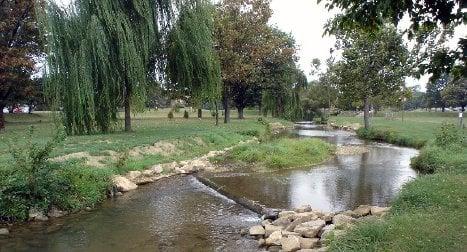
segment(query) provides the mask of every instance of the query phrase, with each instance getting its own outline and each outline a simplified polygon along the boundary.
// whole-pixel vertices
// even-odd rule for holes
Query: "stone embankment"
[[[200,171],[204,171],[217,172],[222,171],[222,167],[217,167],[208,160],[211,158],[220,155],[222,155],[231,150],[236,146],[232,146],[218,151],[211,151],[207,154],[201,157],[179,162],[174,162],[163,164],[157,164],[146,170],[140,171],[131,171],[124,175],[115,175],[112,180],[114,187],[114,193],[123,193],[137,189],[139,185],[143,185],[176,175],[185,174],[191,174]],[[255,137],[254,139],[240,142],[238,145],[243,145],[258,141]]]
[[[309,206],[304,206],[291,211],[282,211],[276,216],[263,217],[262,224],[251,227],[248,231],[244,230],[243,232],[258,240],[259,246],[265,248],[269,251],[282,251],[286,252],[293,251],[309,252],[314,251],[327,251],[326,242],[330,237],[342,235],[346,230],[357,222],[367,218],[372,218],[383,217],[390,208],[364,205],[360,205],[357,209],[338,213],[328,213],[314,210]]]
[[[357,123],[348,125],[338,125],[334,123],[329,123],[328,126],[333,129],[336,129],[348,131],[356,131],[360,128],[360,124]]]

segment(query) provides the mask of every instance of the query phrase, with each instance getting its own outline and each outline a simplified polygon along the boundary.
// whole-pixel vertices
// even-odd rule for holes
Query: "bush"
[[[189,118],[189,114],[185,109],[184,113],[183,118],[188,119]]]
[[[171,109],[168,114],[168,118],[171,119],[175,118],[174,117],[173,111]]]
[[[110,187],[110,171],[102,169],[92,169],[70,162],[65,165],[48,161],[50,154],[55,147],[64,140],[65,136],[63,131],[58,131],[54,137],[44,145],[40,146],[32,141],[33,130],[32,127],[27,135],[28,140],[25,146],[13,147],[10,150],[14,167],[0,170],[0,220],[14,221],[27,219],[29,209],[34,208],[46,212],[53,206],[63,210],[69,210],[71,211],[93,205],[103,200],[106,196],[105,192]]]
[[[65,134],[63,130],[58,131],[52,140],[48,141],[44,146],[40,146],[36,143],[32,142],[32,138],[34,133],[34,128],[30,127],[26,136],[27,140],[25,146],[12,147],[10,144],[10,153],[13,159],[13,163],[14,169],[1,170],[0,193],[0,216],[10,218],[24,220],[30,207],[35,207],[39,209],[44,209],[58,200],[60,200],[56,192],[61,190],[64,183],[65,183],[59,174],[59,166],[49,163],[48,158],[55,147],[64,140]]]
[[[441,127],[438,128],[437,133],[435,136],[435,145],[443,147],[447,147],[453,145],[461,145],[463,142],[463,136],[459,129],[453,124],[445,123],[443,123]]]

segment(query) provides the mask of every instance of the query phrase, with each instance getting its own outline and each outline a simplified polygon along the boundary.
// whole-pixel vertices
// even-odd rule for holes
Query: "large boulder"
[[[6,228],[0,228],[0,236],[10,235],[9,234],[9,230]]]
[[[280,213],[279,211],[278,217],[281,218],[286,218],[292,216],[296,214],[294,211],[281,211]]]
[[[325,226],[325,221],[323,220],[313,220],[315,221],[311,221],[300,224],[295,227],[294,232],[301,234],[303,237],[312,238],[316,237],[321,229]]]
[[[312,249],[317,247],[319,242],[319,239],[317,238],[306,238],[300,237],[300,245],[301,249]]]
[[[265,227],[265,236],[268,237],[274,232],[279,231],[281,231],[283,228],[281,226],[277,226],[270,224],[266,224]]]
[[[127,173],[125,177],[132,181],[133,181],[142,175],[142,172],[140,171],[131,171]]]
[[[286,228],[287,231],[293,231],[297,225],[307,222],[315,220],[319,219],[318,218],[318,217],[315,213],[311,212],[307,212],[303,213],[299,213],[295,215],[294,214],[294,219],[292,223],[289,224]]]
[[[348,215],[344,214],[338,214],[334,216],[332,221],[333,223],[334,224],[338,226],[340,225],[344,225],[353,224],[355,221],[356,220],[352,217]]]
[[[269,237],[265,239],[265,245],[269,246],[273,246],[274,245],[279,246],[281,245],[282,233],[281,231],[274,231]]]
[[[290,215],[285,217],[280,217],[271,223],[274,225],[278,226],[287,227],[291,222],[292,216],[294,215]]]
[[[300,213],[310,212],[312,211],[312,207],[309,205],[304,205],[302,206],[301,206],[295,209],[295,212]]]
[[[301,247],[300,238],[297,236],[290,236],[286,237],[282,237],[281,240],[282,250],[285,252],[291,252],[299,250]]]
[[[31,221],[47,221],[48,219],[49,218],[45,215],[44,215],[43,211],[40,210],[36,208],[33,208],[29,209],[29,214],[28,214],[30,222]]]
[[[354,210],[353,209],[354,216],[352,217],[357,217],[357,218],[369,215],[371,210],[371,206],[365,205],[361,205]]]
[[[52,207],[49,211],[47,215],[49,216],[47,217],[55,218],[59,218],[64,216],[68,214],[68,212],[66,211],[59,210],[58,208],[54,207]]]
[[[118,175],[113,177],[113,183],[117,190],[118,191],[122,192],[126,192],[137,189],[138,186],[134,183],[128,179],[122,176]]]
[[[330,233],[331,232],[335,229],[335,225],[333,224],[325,226],[323,229],[322,229],[320,234],[319,235],[322,240],[325,240],[326,238]]]
[[[380,216],[384,216],[390,209],[390,207],[384,207],[372,206],[370,211],[371,213],[371,215]]]
[[[258,226],[254,226],[249,229],[249,234],[253,236],[261,236],[265,235],[265,229],[260,225],[256,225]]]

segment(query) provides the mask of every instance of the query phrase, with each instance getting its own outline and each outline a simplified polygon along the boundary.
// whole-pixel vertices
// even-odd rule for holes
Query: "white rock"
[[[127,178],[132,181],[139,177],[140,175],[141,177],[142,172],[140,171],[131,171],[126,174],[126,178]]]
[[[6,228],[0,228],[0,235],[9,235],[9,230]]]
[[[294,232],[299,233],[304,237],[311,238],[312,238],[316,237],[319,232],[325,225],[325,221],[321,220],[313,220],[315,221],[311,221],[300,224],[295,227]]]
[[[289,231],[293,231],[297,225],[307,222],[315,220],[319,219],[318,218],[318,216],[312,212],[308,212],[304,213],[299,213],[295,215],[294,216],[294,221],[286,227],[286,230]]]
[[[285,252],[291,252],[299,250],[301,248],[300,241],[299,237],[295,236],[289,236],[287,237],[282,237],[281,240],[282,250]]]
[[[294,211],[281,211],[278,215],[279,218],[292,216],[296,214]]]
[[[361,217],[369,215],[371,210],[371,206],[365,205],[361,205],[354,210],[353,211],[355,214],[356,215],[352,217],[356,217],[355,216],[357,217]]]
[[[351,224],[355,222],[355,219],[353,217],[343,214],[338,214],[334,216],[332,222],[336,225],[342,225]]]
[[[56,208],[57,207],[52,207],[49,211],[47,215],[50,217],[55,218],[59,218],[64,216],[68,214],[68,212],[67,211],[63,211]]]
[[[371,215],[380,216],[384,216],[390,209],[390,207],[384,207],[372,206],[370,212],[371,210]]]
[[[138,186],[134,183],[132,182],[128,179],[122,176],[118,175],[117,175],[113,177],[113,183],[117,190],[121,192],[126,192],[137,189]]]
[[[271,224],[267,224],[266,226],[265,224],[265,236],[268,237],[274,232],[279,231],[281,231],[283,228],[279,226],[275,226]]]
[[[282,232],[280,231],[274,231],[267,239],[266,237],[265,244],[268,246],[276,245],[279,246],[281,245]]]
[[[295,212],[299,213],[310,212],[312,211],[312,207],[309,205],[305,205],[300,207],[299,207],[295,209]]]
[[[265,229],[260,225],[256,225],[258,226],[254,226],[249,229],[249,234],[253,236],[260,236],[265,235]]]
[[[153,173],[159,174],[163,173],[164,169],[163,169],[162,165],[158,164],[153,166],[152,165],[151,170],[155,172]]]
[[[29,208],[29,220],[42,221],[47,221],[48,219],[47,215],[46,217],[43,212],[35,208],[31,208],[30,210]]]
[[[314,248],[318,246],[319,239],[317,238],[306,238],[300,237],[300,245],[301,249],[310,249]]]

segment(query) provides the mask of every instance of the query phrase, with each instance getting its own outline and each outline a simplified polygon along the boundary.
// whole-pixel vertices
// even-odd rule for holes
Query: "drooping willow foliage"
[[[89,134],[97,131],[109,132],[117,119],[118,108],[124,105],[126,114],[125,119],[126,130],[130,105],[133,111],[141,111],[144,107],[148,83],[155,83],[148,80],[149,76],[154,76],[150,71],[156,69],[153,64],[166,65],[175,65],[181,69],[192,69],[196,64],[196,70],[192,70],[194,77],[182,79],[192,81],[187,85],[196,97],[213,92],[212,90],[205,91],[205,88],[211,88],[217,75],[214,55],[206,48],[206,37],[210,38],[208,17],[210,13],[202,9],[203,5],[194,0],[77,0],[67,9],[60,8],[52,0],[38,5],[39,20],[47,47],[47,64],[45,75],[47,80],[45,90],[50,102],[62,110],[63,121],[68,134]],[[179,44],[202,44],[196,52],[201,59],[194,57],[193,52],[189,50],[190,57],[183,59],[175,64],[171,62],[174,58],[165,56],[164,45],[171,27],[179,27]],[[183,46],[170,51],[172,56],[178,50],[185,54]],[[180,17],[180,25],[173,25]],[[184,70],[176,74],[187,74]],[[206,73],[205,68],[214,70]],[[195,26],[189,22],[196,22]],[[189,43],[181,40],[189,40]]]
[[[209,1],[205,0],[199,0],[186,4],[181,7],[178,19],[168,37],[168,45],[167,50],[168,62],[166,71],[170,82],[168,86],[175,94],[172,95],[188,97],[194,106],[201,106],[203,102],[212,102],[218,99],[220,92],[220,64],[214,49],[212,32],[213,28],[212,14],[213,8]]]

